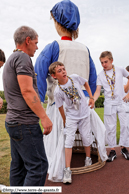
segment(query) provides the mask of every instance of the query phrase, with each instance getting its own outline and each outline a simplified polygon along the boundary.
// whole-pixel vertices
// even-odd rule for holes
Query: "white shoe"
[[[92,165],[92,159],[90,157],[86,157],[85,162],[85,166],[89,166]]]
[[[71,177],[72,171],[71,173],[70,167],[66,168],[65,167],[64,172],[63,183],[72,183],[72,178]]]

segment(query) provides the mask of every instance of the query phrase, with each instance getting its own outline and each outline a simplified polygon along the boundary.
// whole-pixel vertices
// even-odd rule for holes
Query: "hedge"
[[[4,114],[7,113],[7,104],[6,100],[3,100],[3,105],[1,110],[0,108],[0,114]]]
[[[97,108],[104,107],[103,102],[104,104],[104,96],[100,96],[96,102],[95,103],[95,107]]]
[[[104,107],[103,103],[104,101],[104,96],[100,96],[96,102],[95,103],[95,107],[97,108]],[[1,110],[0,108],[0,114],[3,114],[7,113],[7,104],[6,100],[3,100],[3,105]],[[47,99],[47,95],[46,98],[44,99]]]
[[[4,91],[0,91],[0,97],[4,100],[5,100]]]

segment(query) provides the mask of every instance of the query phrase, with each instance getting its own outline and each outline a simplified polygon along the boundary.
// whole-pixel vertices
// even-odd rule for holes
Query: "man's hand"
[[[53,125],[51,121],[47,115],[45,116],[47,117],[43,117],[45,118],[41,120],[41,123],[44,129],[44,130],[43,134],[46,135],[48,135],[52,130],[52,125]]]
[[[2,108],[3,104],[3,100],[0,96],[0,110]]]
[[[90,97],[88,107],[89,105],[91,109],[94,108],[94,100],[95,99],[91,98]]]

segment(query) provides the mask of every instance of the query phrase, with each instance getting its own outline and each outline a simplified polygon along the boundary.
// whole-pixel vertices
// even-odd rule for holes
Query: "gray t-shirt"
[[[10,56],[6,63],[4,67],[3,76],[4,92],[7,103],[7,109],[6,122],[18,122],[22,124],[36,124],[39,122],[39,118],[37,116],[29,107],[26,103],[21,93],[19,85],[17,79],[17,75],[27,75],[32,77],[33,79],[33,87],[37,94],[39,95],[38,92],[36,75],[35,74],[31,59],[27,54],[20,51],[16,51]]]

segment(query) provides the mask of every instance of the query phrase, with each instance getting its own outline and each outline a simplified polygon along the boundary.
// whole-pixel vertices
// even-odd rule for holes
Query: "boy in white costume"
[[[125,105],[126,117],[126,121],[128,132],[129,130],[129,102],[126,102]],[[124,77],[123,80],[124,90],[125,92],[124,97],[128,92],[129,94],[129,79],[128,79]],[[129,73],[129,66],[127,66],[126,69]]]
[[[65,128],[66,139],[65,140],[65,167],[64,172],[63,183],[72,183],[70,166],[72,154],[72,148],[74,143],[75,135],[77,129],[77,125],[79,125],[79,131],[82,139],[86,154],[85,165],[86,166],[92,165],[92,161],[90,157],[90,146],[93,142],[90,124],[90,109],[88,106],[87,101],[81,87],[83,84],[88,93],[90,97],[89,102],[89,106],[94,107],[94,100],[88,83],[87,80],[73,73],[70,77],[68,76],[64,66],[63,63],[59,62],[55,62],[50,65],[49,70],[50,73],[53,78],[58,80],[58,84],[55,89],[54,94],[55,101],[57,108],[59,108],[60,113],[62,117]],[[65,102],[65,111],[64,113],[63,102]]]
[[[126,121],[126,115],[124,107],[123,99],[124,93],[123,81],[123,77],[127,77],[129,80],[129,73],[123,68],[114,66],[113,63],[112,65],[113,61],[112,53],[108,51],[106,51],[101,53],[100,57],[100,61],[102,65],[103,69],[99,74],[97,78],[97,88],[95,93],[94,96],[95,101],[97,100],[100,94],[101,88],[102,85],[104,89],[105,102],[104,100],[104,122],[107,132],[107,140],[109,147],[110,145],[111,150],[107,161],[109,162],[113,161],[116,157],[115,147],[116,145],[116,133],[117,113],[119,118],[120,124],[120,137],[119,144],[122,148],[121,147],[121,152],[126,159],[129,159],[129,155],[128,151],[125,147],[129,147],[129,135],[127,130]]]

